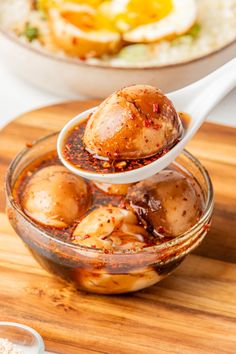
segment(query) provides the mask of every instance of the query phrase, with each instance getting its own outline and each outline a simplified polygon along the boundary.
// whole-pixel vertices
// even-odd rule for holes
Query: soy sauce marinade
[[[16,180],[13,191],[14,198],[21,207],[21,202],[24,191],[27,184],[35,173],[44,168],[49,166],[58,165],[62,165],[55,150],[37,159],[27,166]],[[103,206],[108,206],[110,205],[124,208],[128,205],[125,199],[125,196],[121,195],[108,194],[97,188],[93,182],[87,181],[92,198],[92,202],[90,207],[84,215],[82,215],[81,220],[94,209]],[[74,224],[68,227],[64,228],[57,228],[39,223],[38,221],[34,221],[38,226],[41,229],[49,233],[51,236],[69,243],[73,243],[72,235],[75,228],[80,220],[75,220]],[[151,246],[157,243],[156,238],[150,235],[145,239],[146,246]]]
[[[20,206],[24,191],[27,184],[35,173],[45,167],[56,165],[62,165],[56,151],[51,151],[43,156],[39,157],[25,168],[19,177],[18,177],[14,187],[14,197]],[[82,162],[84,167],[92,169],[98,168],[100,172],[104,171],[109,172],[109,171],[116,172],[116,168],[112,165],[109,169],[104,169],[103,164],[107,162],[107,161],[98,160],[85,150],[82,141],[83,134],[87,121],[84,121],[80,126],[72,128],[72,134],[69,134],[67,140],[69,141],[65,143],[65,148],[69,154],[73,155],[73,149],[76,153],[78,150],[78,135],[80,138],[80,146],[82,157],[80,155],[80,163]],[[87,181],[89,188],[90,194],[92,197],[92,202],[90,207],[85,214],[81,216],[81,220],[94,209],[103,206],[118,206],[124,208],[128,207],[129,204],[123,195],[119,195],[109,194],[97,188],[92,181]],[[39,227],[49,233],[54,237],[69,242],[73,242],[72,236],[74,228],[78,225],[79,220],[75,220],[73,225],[63,229],[59,229],[51,226],[47,226],[35,221]],[[143,163],[147,164],[156,159],[156,155],[148,159],[129,160],[128,163],[132,164],[131,169],[135,168],[139,163]],[[150,246],[160,242],[161,241],[156,239],[150,234],[145,242],[145,243]],[[184,128],[186,129],[190,120],[186,114],[179,114]],[[166,236],[162,238],[161,243],[170,239]],[[74,158],[77,162],[79,156],[75,154]],[[67,143],[71,145],[74,148],[69,149]],[[170,166],[167,168],[175,169],[175,167]]]
[[[86,120],[72,128],[68,134],[65,140],[63,150],[63,154],[66,160],[72,165],[79,169],[82,169],[90,172],[101,173],[115,173],[128,171],[136,169],[149,164],[153,162],[165,154],[179,142],[179,139],[171,146],[167,149],[164,149],[156,154],[150,157],[146,158],[119,160],[110,160],[109,157],[105,160],[99,159],[95,157],[85,149],[83,141],[83,137],[88,118]],[[184,113],[178,113],[182,123],[185,132],[186,128],[187,129],[190,119],[188,115]]]

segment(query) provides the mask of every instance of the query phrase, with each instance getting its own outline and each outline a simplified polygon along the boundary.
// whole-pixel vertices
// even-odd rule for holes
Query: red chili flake
[[[153,112],[156,113],[157,113],[159,108],[158,103],[153,103]]]
[[[148,119],[147,118],[144,122],[145,127],[150,127],[152,123],[152,121]]]
[[[93,248],[96,248],[96,245],[94,244],[90,246]]]
[[[68,136],[65,142],[64,150],[64,154],[67,160],[79,168],[83,168],[90,171],[102,172],[106,173],[119,171],[126,170],[132,170],[148,164],[150,163],[160,156],[160,152],[156,155],[151,158],[147,159],[140,159],[136,161],[131,161],[127,160],[126,164],[122,161],[118,161],[120,156],[119,147],[118,143],[115,144],[114,154],[113,155],[108,151],[105,155],[110,159],[112,155],[116,161],[114,164],[109,161],[99,160],[90,154],[84,147],[82,137],[83,139],[83,133],[86,125],[86,121],[74,128]],[[137,129],[144,127],[144,126],[149,127],[159,128],[159,125],[155,125],[153,120],[147,116],[143,121],[141,125],[135,122],[134,126],[137,126]],[[129,145],[129,140],[127,137],[123,137],[127,145]],[[170,150],[168,149],[161,151],[161,154],[164,154]],[[145,138],[147,143],[147,137],[143,137]],[[101,151],[101,147],[99,147],[99,151]],[[156,146],[160,149],[159,145]]]
[[[210,227],[210,225],[209,224],[205,224],[203,227],[204,232],[205,231],[208,231]]]
[[[92,237],[88,234],[86,235],[85,235],[83,239],[85,240],[86,239]]]
[[[104,249],[104,253],[107,254],[109,254],[109,250],[108,249]]]
[[[161,125],[159,124],[154,124],[153,127],[154,129],[159,130],[161,127]]]
[[[32,142],[27,142],[26,145],[27,148],[32,148],[33,145]]]
[[[189,200],[185,197],[182,199],[185,201]]]

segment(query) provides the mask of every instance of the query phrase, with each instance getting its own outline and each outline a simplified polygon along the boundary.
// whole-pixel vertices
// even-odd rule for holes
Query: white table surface
[[[16,77],[0,61],[0,128],[12,119],[23,113],[42,106],[65,101],[63,98],[41,90],[36,88]],[[234,126],[236,127],[236,89],[228,95],[211,113],[208,120],[219,123]],[[81,97],[77,98],[81,100]]]

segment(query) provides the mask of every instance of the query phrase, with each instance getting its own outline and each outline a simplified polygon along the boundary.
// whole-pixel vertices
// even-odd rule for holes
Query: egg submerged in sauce
[[[58,228],[64,228],[69,226],[75,222],[81,216],[86,212],[91,202],[91,197],[89,194],[87,183],[81,178],[73,174],[63,166],[59,165],[53,165],[41,169],[31,176],[21,195],[21,204],[25,213],[33,219],[41,224]]]
[[[155,235],[159,237],[175,237],[189,230],[200,218],[202,211],[202,196],[199,187],[192,177],[186,176],[182,173],[171,169],[167,169],[161,171],[154,176],[138,183],[129,189],[127,197],[131,206],[147,229],[151,231]]]

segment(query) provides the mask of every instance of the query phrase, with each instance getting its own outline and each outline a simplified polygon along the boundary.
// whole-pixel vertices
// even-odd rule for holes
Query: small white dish
[[[13,322],[0,322],[0,338],[5,339],[12,343],[17,349],[22,351],[25,354],[44,354],[45,347],[44,342],[42,338],[39,333],[32,328],[22,324]]]

